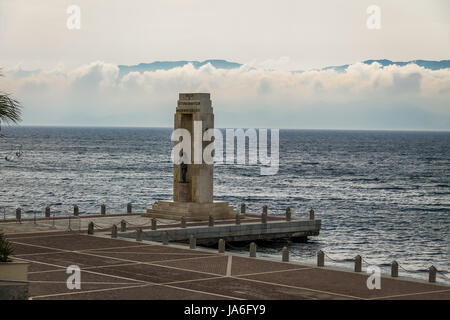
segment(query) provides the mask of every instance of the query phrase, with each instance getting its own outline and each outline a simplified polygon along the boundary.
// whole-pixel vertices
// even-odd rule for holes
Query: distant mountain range
[[[132,72],[141,72],[163,70],[168,70],[179,67],[182,67],[190,63],[192,64],[194,68],[199,68],[209,63],[217,69],[233,69],[241,67],[243,65],[235,62],[231,62],[224,60],[206,60],[204,61],[157,61],[149,63],[141,63],[137,65],[133,65],[129,66],[125,65],[119,65],[119,75],[122,76]],[[408,64],[415,64],[424,68],[434,70],[438,70],[448,68],[450,68],[450,60],[433,61],[427,60],[415,60],[404,62],[396,62],[385,59],[378,60],[368,60],[361,62],[365,64],[371,64],[376,62],[384,66],[396,65],[399,66],[404,66]],[[319,69],[320,70],[328,70],[332,69],[342,73],[349,67],[349,63],[345,65],[337,66],[331,66]],[[303,71],[294,71],[298,73]]]

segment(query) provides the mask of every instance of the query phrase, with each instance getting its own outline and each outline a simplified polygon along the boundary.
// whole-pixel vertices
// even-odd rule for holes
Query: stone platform
[[[165,245],[145,240],[141,242],[129,239],[111,239],[110,232],[97,232],[93,235],[76,232],[53,231],[6,235],[14,247],[14,260],[29,262],[29,294],[31,299],[58,300],[122,300],[126,299],[153,300],[191,300],[240,300],[244,299],[257,300],[271,299],[296,300],[314,299],[347,300],[412,300],[417,299],[450,300],[450,285],[430,283],[401,277],[395,279],[383,274],[381,280],[381,290],[369,290],[366,285],[369,274],[336,268],[320,267],[305,263],[299,258],[290,262],[281,262],[281,256],[276,260],[263,258],[257,253],[257,258],[250,258],[248,254],[218,253],[216,249],[190,249],[186,246],[173,244]],[[67,276],[66,268],[74,264],[81,268],[81,288],[69,290],[66,285]]]
[[[147,209],[147,213],[142,216],[178,220],[184,217],[189,221],[204,221],[208,220],[209,216],[213,216],[216,219],[233,219],[239,212],[227,202],[223,201],[217,201],[204,203],[190,202],[183,202],[167,200],[161,200],[154,203],[151,209]]]

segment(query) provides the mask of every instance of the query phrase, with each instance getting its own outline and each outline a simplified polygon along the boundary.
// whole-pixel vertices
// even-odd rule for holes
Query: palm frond
[[[10,122],[15,123],[19,122],[21,119],[21,106],[19,102],[11,97],[10,95],[6,93],[0,92],[0,122],[2,121],[8,123]],[[1,72],[0,76],[2,76]]]

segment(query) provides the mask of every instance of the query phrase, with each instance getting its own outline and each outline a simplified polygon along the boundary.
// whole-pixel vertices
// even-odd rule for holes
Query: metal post
[[[236,225],[240,225],[241,223],[240,219],[240,215],[241,214],[237,213],[235,219],[235,221]]]
[[[317,266],[320,267],[324,267],[325,254],[324,253],[322,250],[319,250],[317,256]]]
[[[76,205],[75,204],[73,210],[74,208],[73,214],[74,212],[74,216],[78,216],[79,214],[79,207]]]
[[[142,241],[142,228],[137,228],[136,233],[136,241]]]
[[[398,273],[399,265],[397,261],[393,261],[391,265],[391,277],[398,277]]]
[[[282,252],[282,261],[285,262],[289,262],[289,251],[288,247],[284,246],[286,247],[283,247]]]
[[[241,213],[244,214],[246,213],[246,205],[247,204],[243,203],[241,205]]]
[[[132,213],[132,205],[133,204],[129,203],[127,205],[127,213],[130,214]]]
[[[50,218],[51,215],[50,208],[48,205],[45,209],[45,216],[46,218]]]
[[[362,257],[359,255],[358,254],[355,258],[355,262],[354,271],[357,272],[361,272],[362,270]]]
[[[117,225],[114,224],[112,227],[111,237],[113,238],[117,238],[117,231],[118,233]]]
[[[167,231],[163,232],[162,237],[163,246],[164,245],[168,245],[169,243],[169,238],[168,233]]]
[[[286,208],[286,221],[291,221],[291,210],[288,206],[288,208]]]
[[[224,253],[225,251],[225,243],[224,239],[219,239],[218,246],[218,252],[220,253]]]
[[[256,245],[253,241],[250,245],[250,257],[256,257]]]
[[[154,218],[152,218],[151,221],[151,229],[153,230],[157,230],[157,220]]]
[[[92,222],[91,221],[88,225],[88,233],[89,235],[93,235],[94,233],[94,223]]]
[[[186,228],[186,219],[183,215],[183,217],[181,217],[181,228]]]
[[[311,208],[309,212],[310,216],[310,220],[314,220],[315,218],[315,213],[313,209]]]
[[[102,204],[101,207],[101,215],[106,215],[106,208],[105,204]]]
[[[21,222],[21,209],[20,207],[16,209],[16,219],[20,224]]]
[[[431,283],[435,283],[436,281],[437,268],[432,265],[429,269],[429,282]]]
[[[126,232],[127,227],[126,225],[126,221],[124,220],[122,220],[121,223],[121,232]]]
[[[196,237],[193,235],[191,235],[190,238],[190,249],[196,249]]]

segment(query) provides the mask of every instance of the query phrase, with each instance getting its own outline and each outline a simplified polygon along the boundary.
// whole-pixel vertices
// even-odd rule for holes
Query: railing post
[[[93,235],[94,233],[94,223],[92,222],[91,221],[88,225],[88,233],[89,235]]]
[[[45,209],[45,218],[50,218],[51,216],[51,211],[49,210],[51,210],[49,206],[48,205]]]
[[[399,265],[397,261],[393,261],[391,264],[391,277],[398,277],[398,273]]]
[[[74,216],[78,216],[79,214],[79,207],[76,205],[74,205],[73,210],[73,214]]]
[[[126,221],[124,220],[122,220],[121,223],[121,232],[125,232],[127,229]]]
[[[432,265],[429,269],[429,282],[431,283],[435,283],[436,281],[437,268]]]
[[[282,252],[282,261],[285,262],[289,262],[289,251],[288,247],[284,246],[286,247],[283,247]]]
[[[102,204],[101,207],[101,215],[106,215],[106,208],[105,204]]]
[[[358,254],[355,258],[355,262],[354,271],[357,272],[361,272],[362,270],[362,257],[359,255]]]
[[[241,205],[241,214],[245,214],[246,212],[246,205],[247,204],[243,203]]]
[[[324,267],[325,255],[323,251],[321,250],[319,250],[317,256],[317,266],[320,267]]]
[[[136,241],[140,241],[138,242],[142,241],[142,227],[141,229],[140,227],[136,229]]]
[[[291,210],[288,206],[288,208],[286,208],[286,221],[291,221]]]
[[[256,257],[256,245],[253,241],[250,245],[249,253],[250,257]]]
[[[115,223],[112,227],[111,237],[113,238],[117,238],[117,233],[118,231],[117,226]]]
[[[190,238],[190,249],[196,249],[196,237],[193,235],[191,235]]]
[[[223,239],[219,239],[218,246],[218,252],[220,253],[224,253],[225,251],[225,240]]]
[[[169,239],[168,232],[166,231],[164,231],[162,235],[162,239],[163,245],[168,245],[169,243]]]
[[[267,224],[267,215],[268,209],[267,205],[264,205],[263,207],[263,211],[261,217],[261,222],[265,224],[266,222]]]
[[[127,205],[127,213],[130,214],[132,213],[132,205],[133,204],[129,203]]]
[[[311,208],[309,212],[310,216],[310,220],[314,220],[315,218],[315,213],[313,209]]]
[[[20,207],[16,209],[16,220],[21,223],[21,209]]]

